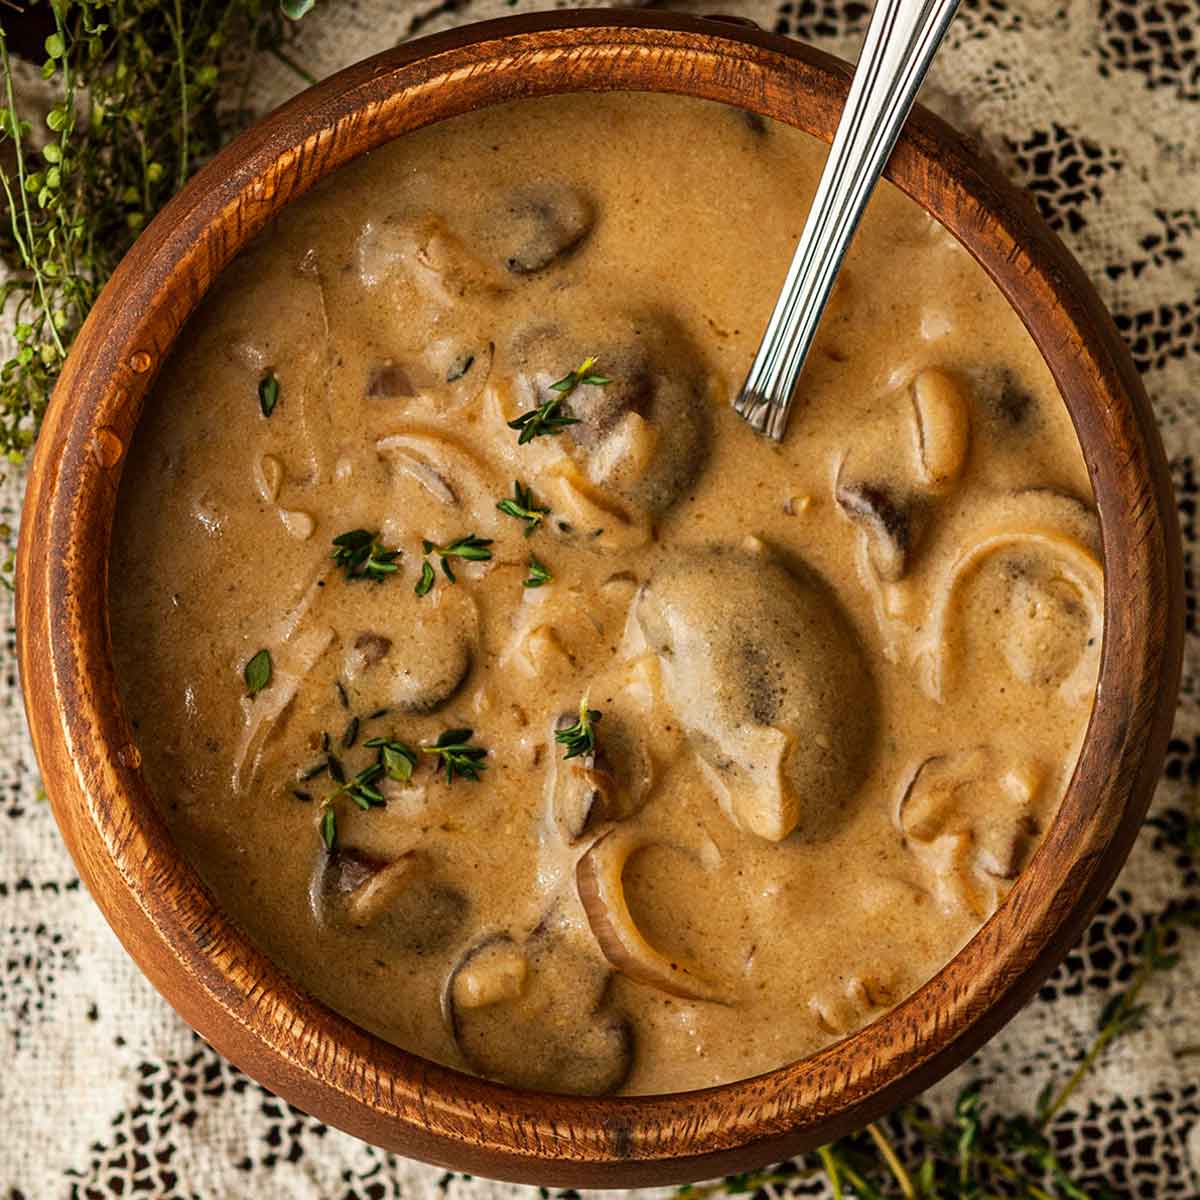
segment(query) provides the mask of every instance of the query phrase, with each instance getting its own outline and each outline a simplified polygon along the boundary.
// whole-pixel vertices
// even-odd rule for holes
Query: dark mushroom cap
[[[605,1095],[620,1089],[632,1067],[634,1048],[633,1029],[628,1019],[614,1006],[609,995],[610,970],[579,945],[571,931],[545,923],[520,944],[508,933],[490,935],[468,948],[447,978],[443,999],[444,1018],[467,1067],[478,1074],[526,1089],[580,1095]],[[490,968],[489,959],[507,959],[522,956],[526,968],[515,989],[505,985],[500,998],[478,1005],[465,1003],[463,978],[469,971]]]

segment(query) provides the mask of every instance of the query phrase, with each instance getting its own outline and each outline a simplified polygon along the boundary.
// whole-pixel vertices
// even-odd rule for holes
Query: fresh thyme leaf
[[[414,591],[418,597],[424,597],[433,587],[436,580],[436,575],[430,563],[426,559],[423,563],[420,577],[415,586]]]
[[[606,386],[613,381],[609,378],[604,376],[595,370],[597,360],[595,356],[588,356],[576,369],[550,385],[551,390],[561,394],[563,398],[567,397],[580,385]]]
[[[331,753],[328,755],[327,762],[330,776],[337,784],[345,784],[347,779],[345,769],[341,759]]]
[[[471,369],[475,361],[475,354],[466,354],[452,365],[446,376],[446,382],[449,383],[455,382],[464,377]]]
[[[402,552],[398,549],[386,549],[378,540],[380,534],[363,529],[355,529],[333,538],[333,562],[344,569],[348,580],[366,578],[379,583],[398,570],[396,561]]]
[[[355,744],[358,737],[360,725],[360,720],[357,716],[353,716],[348,723],[341,740],[341,745],[343,749],[351,749]]]
[[[411,780],[412,774],[417,762],[417,752],[406,744],[395,739],[377,737],[365,741],[364,746],[379,749],[378,762],[386,776],[395,781],[405,783]]]
[[[507,423],[509,428],[519,431],[518,445],[525,445],[536,437],[558,434],[568,427],[579,422],[578,418],[562,415],[559,412],[564,396],[556,396],[549,399],[539,406],[524,413],[519,417]]]
[[[524,588],[537,588],[553,581],[553,575],[532,553],[529,557],[529,575],[523,582]]]
[[[327,851],[332,852],[337,846],[337,822],[336,813],[332,806],[327,806],[322,814],[320,827],[321,837]]]
[[[435,772],[445,767],[447,783],[452,783],[457,774],[472,781],[478,781],[482,772],[486,769],[486,748],[469,744],[473,736],[473,730],[466,728],[445,730],[433,745],[424,744],[420,747],[423,752],[437,757]]]
[[[284,14],[292,20],[299,20],[312,10],[315,6],[317,0],[280,0],[280,7]]]
[[[596,738],[594,725],[602,719],[601,712],[589,709],[586,694],[580,702],[578,721],[566,728],[555,731],[555,741],[567,749],[563,759],[595,754]]]
[[[386,803],[385,798],[372,784],[383,772],[384,767],[377,761],[359,772],[340,789],[361,809],[365,811],[374,806],[381,806]]]
[[[537,504],[531,490],[523,485],[520,480],[514,480],[514,494],[511,499],[506,498],[497,503],[497,509],[506,515],[526,522],[525,536],[529,537],[535,532],[545,517],[550,512],[549,508]]]
[[[264,418],[270,418],[278,402],[280,386],[279,381],[273,370],[264,375],[258,384],[258,395],[261,411]]]
[[[493,539],[479,538],[473,533],[440,547],[429,539],[422,540],[423,552],[427,555],[433,554],[439,557],[444,574],[451,583],[456,583],[456,577],[450,563],[451,558],[457,558],[469,561],[484,561],[491,560]],[[421,576],[415,589],[418,596],[424,596],[434,585],[434,573],[427,560],[423,565]]]
[[[255,653],[246,664],[243,673],[244,680],[248,694],[252,696],[264,689],[271,681],[273,673],[273,665],[270,651],[264,648]]]

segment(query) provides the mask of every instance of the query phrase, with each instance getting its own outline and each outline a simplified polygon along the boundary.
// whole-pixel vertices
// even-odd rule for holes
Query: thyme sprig
[[[537,589],[553,581],[554,576],[546,566],[534,555],[530,554],[528,564],[529,575],[523,580],[523,586],[528,589]]]
[[[377,582],[381,582],[399,570],[397,560],[401,554],[401,550],[385,548],[379,540],[379,533],[363,529],[354,529],[339,535],[333,539],[333,562],[343,568],[348,580],[367,579]]]
[[[456,558],[468,561],[486,561],[492,558],[491,546],[494,539],[480,538],[473,533],[444,545],[438,545],[427,539],[422,542],[424,555],[435,555],[440,559],[443,572],[451,583],[456,582],[456,577],[449,560]],[[418,595],[424,595],[432,585],[425,586],[425,575],[424,570],[418,588],[424,587],[423,591],[418,591]]]
[[[524,486],[520,480],[514,480],[514,493],[512,498],[506,498],[498,502],[496,506],[500,512],[526,523],[525,536],[529,537],[536,532],[544,519],[549,514],[550,508],[537,504],[531,489]]]
[[[35,440],[49,397],[79,328],[114,267],[143,227],[188,177],[248,118],[237,105],[218,108],[218,95],[237,97],[251,77],[257,55],[267,52],[294,67],[283,50],[287,22],[276,0],[234,0],[185,6],[177,0],[81,0],[45,5],[54,30],[46,40],[42,77],[57,89],[43,126],[20,111],[14,87],[9,42],[0,26],[0,144],[7,148],[0,174],[9,219],[0,224],[0,257],[13,273],[0,287],[0,300],[17,342],[16,353],[0,367],[0,456],[20,464]],[[288,9],[300,15],[312,4],[288,0]]]
[[[487,751],[484,747],[470,744],[475,732],[469,728],[445,730],[432,745],[425,744],[421,746],[422,751],[437,758],[435,771],[445,770],[448,783],[452,783],[457,775],[469,780],[478,781],[486,766]]]
[[[574,370],[550,385],[550,390],[560,393],[564,398],[570,395],[581,385],[605,386],[611,383],[611,379],[601,374],[596,370],[597,360],[596,356],[589,356]]]
[[[588,698],[585,694],[580,703],[578,720],[571,725],[555,732],[555,742],[566,747],[565,759],[595,754],[596,744],[595,724],[601,720],[602,712],[588,708]]]

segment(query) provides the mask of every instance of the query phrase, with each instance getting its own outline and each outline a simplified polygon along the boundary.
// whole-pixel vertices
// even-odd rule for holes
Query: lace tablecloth
[[[1200,424],[1200,0],[965,0],[924,99],[977,136],[1036,197],[1046,218],[1079,256],[1117,318],[1153,398],[1172,466],[1184,531],[1188,592],[1186,670],[1165,778],[1132,859],[1086,936],[1033,1003],[971,1063],[929,1097],[934,1106],[976,1076],[987,1077],[993,1102],[1023,1112],[1044,1079],[1064,1076],[1089,1043],[1107,995],[1130,978],[1141,932],[1172,898],[1200,898],[1198,873],[1176,849],[1189,795],[1200,779],[1200,657],[1195,570]],[[128,960],[80,884],[41,794],[18,691],[8,600],[8,649],[0,691],[0,1074],[0,1196],[7,1200],[126,1197],[283,1200],[380,1200],[449,1194],[458,1200],[510,1195],[523,1189],[458,1177],[379,1151],[294,1110],[242,1075],[188,1029]],[[1057,1126],[1065,1163],[1122,1194],[1163,1200],[1200,1197],[1200,1059],[1184,1052],[1200,1039],[1200,938],[1193,934],[1182,965],[1154,982],[1146,995],[1155,1015],[1143,1030],[1117,1041]],[[527,7],[526,0],[323,1],[301,27],[293,55],[320,75],[407,37]],[[859,0],[722,0],[716,7],[853,58],[870,6]],[[296,78],[272,60],[258,72],[257,106],[265,111],[296,88]],[[9,477],[0,500],[15,525],[23,481]]]

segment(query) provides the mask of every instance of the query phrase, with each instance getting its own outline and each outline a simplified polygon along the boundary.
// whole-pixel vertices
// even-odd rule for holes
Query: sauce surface
[[[961,246],[890,185],[881,186],[847,259],[781,447],[755,436],[729,408],[775,297],[825,154],[807,135],[704,102],[651,94],[524,100],[413,134],[343,170],[294,206],[232,266],[184,333],[145,410],[122,486],[109,579],[117,672],[150,780],[174,835],[226,911],[303,986],[368,1029],[427,1057],[523,1086],[582,1092],[662,1092],[738,1079],[794,1060],[870,1021],[934,974],[996,908],[1052,818],[1075,763],[1095,690],[1103,584],[1098,529],[1082,454],[1051,376],[1015,313]]]

